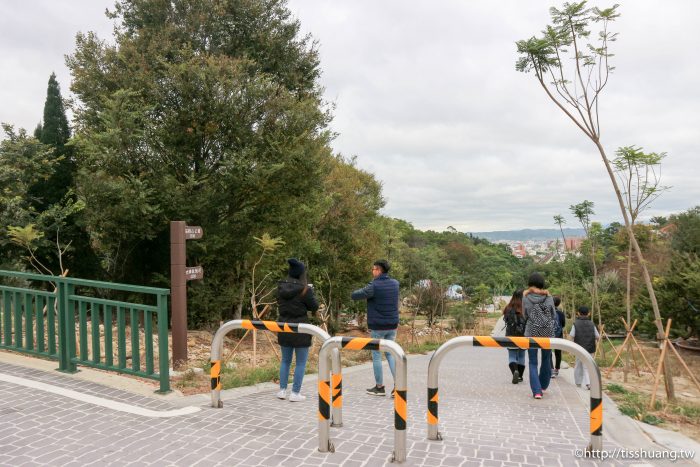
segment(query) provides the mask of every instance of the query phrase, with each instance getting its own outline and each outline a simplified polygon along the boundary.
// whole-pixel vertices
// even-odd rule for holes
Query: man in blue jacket
[[[364,288],[354,291],[351,296],[353,300],[367,300],[367,322],[371,337],[376,339],[395,340],[399,321],[399,282],[388,275],[391,266],[387,260],[378,260],[373,263],[372,274],[374,279]],[[376,385],[366,390],[369,395],[385,396],[386,392],[383,383],[383,377],[381,357],[381,352],[372,350],[374,374]],[[385,352],[392,376],[395,377],[395,362],[391,353]]]

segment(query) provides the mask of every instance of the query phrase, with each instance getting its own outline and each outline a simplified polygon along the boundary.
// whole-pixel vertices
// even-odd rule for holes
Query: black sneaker
[[[384,386],[380,387],[375,385],[375,386],[366,390],[367,393],[371,395],[380,396],[385,396],[386,394]]]
[[[396,390],[394,389],[396,388],[392,389],[391,396],[392,400],[395,396]]]
[[[520,380],[520,375],[518,370],[516,370],[513,372],[512,379],[512,384],[518,384],[518,383]]]

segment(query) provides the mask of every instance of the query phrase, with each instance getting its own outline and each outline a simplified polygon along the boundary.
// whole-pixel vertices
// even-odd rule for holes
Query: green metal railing
[[[0,276],[22,281],[22,286],[0,285],[0,348],[59,360],[59,371],[77,372],[76,364],[138,376],[159,381],[161,392],[169,392],[168,301],[169,290],[165,289],[0,270]],[[118,293],[128,296],[125,300],[104,299],[98,295],[114,295]],[[28,288],[27,282],[36,283],[39,288]]]

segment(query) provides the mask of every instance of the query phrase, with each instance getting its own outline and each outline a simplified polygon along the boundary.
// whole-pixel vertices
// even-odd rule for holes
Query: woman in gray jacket
[[[528,289],[523,292],[523,309],[526,320],[525,337],[545,337],[550,338],[554,337],[556,313],[553,298],[545,288],[545,281],[542,275],[535,272],[530,275],[528,281]],[[529,368],[529,381],[534,399],[541,399],[544,391],[549,387],[551,375],[551,350],[541,349],[542,360],[538,373],[538,349],[529,348],[528,352]]]

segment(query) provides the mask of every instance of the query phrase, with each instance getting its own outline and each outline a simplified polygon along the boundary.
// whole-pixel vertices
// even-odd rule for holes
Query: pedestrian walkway
[[[41,465],[172,465],[315,466],[319,465],[376,466],[389,464],[393,447],[393,404],[391,398],[365,395],[364,389],[374,384],[370,365],[348,369],[344,377],[344,427],[330,429],[336,453],[318,453],[316,378],[309,374],[302,390],[309,398],[299,403],[277,400],[273,386],[257,391],[222,391],[223,409],[210,408],[201,396],[184,397],[177,401],[151,398],[79,380],[61,373],[33,370],[12,364],[0,363],[0,375],[11,375],[22,380],[41,383],[153,411],[171,412],[192,405],[200,410],[176,416],[155,417],[120,410],[0,378],[0,466]],[[588,410],[570,383],[557,378],[543,400],[532,400],[528,384],[511,385],[504,349],[465,348],[452,351],[446,358],[440,370],[440,428],[444,441],[428,441],[426,422],[426,378],[429,356],[411,356],[409,362],[407,466],[458,466],[595,465],[574,455],[589,443]],[[605,437],[604,450],[620,447]],[[607,461],[604,465],[624,465],[618,461]]]

